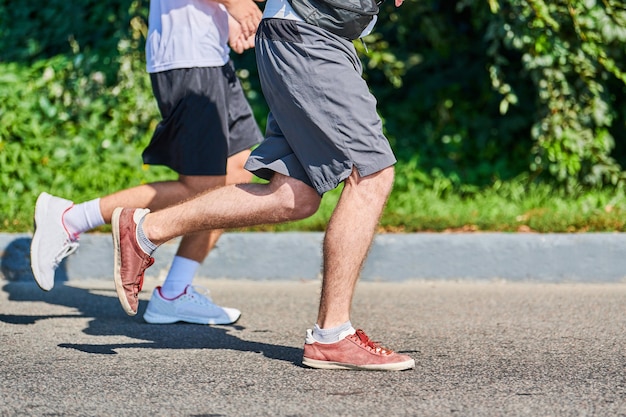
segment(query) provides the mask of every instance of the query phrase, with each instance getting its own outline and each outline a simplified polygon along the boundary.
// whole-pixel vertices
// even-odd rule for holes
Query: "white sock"
[[[72,235],[77,237],[82,233],[88,231],[105,224],[105,222],[100,211],[100,205],[99,207],[100,198],[96,199],[72,206],[65,214],[63,218],[65,226]]]
[[[142,250],[147,254],[151,256],[156,250],[158,246],[149,240],[145,234],[143,228],[143,223],[145,219],[144,215],[137,224],[136,234],[137,242]]]
[[[314,338],[317,342],[324,343],[334,343],[339,341],[348,334],[353,334],[355,331],[352,326],[350,321],[349,321],[339,326],[333,328],[325,329],[321,329],[316,323],[312,332]]]
[[[161,294],[166,298],[174,298],[183,293],[188,285],[191,285],[196,272],[200,265],[199,262],[179,256],[175,256],[167,276],[161,288]]]

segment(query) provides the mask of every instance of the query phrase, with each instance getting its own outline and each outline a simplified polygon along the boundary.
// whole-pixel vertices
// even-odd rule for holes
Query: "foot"
[[[139,209],[117,208],[113,212],[111,225],[113,235],[114,257],[114,279],[117,294],[122,307],[127,314],[132,316],[136,315],[138,306],[138,295],[142,288],[145,270],[154,263],[154,259],[142,250],[137,241],[137,225],[144,216],[149,213],[149,209]]]
[[[184,293],[172,299],[167,299],[162,296],[160,287],[155,288],[147,308],[143,316],[146,322],[153,324],[167,324],[181,321],[183,322],[199,324],[231,324],[237,321],[242,313],[238,310],[233,308],[221,307],[213,303],[211,299],[208,295],[208,290],[203,289],[207,294],[199,293],[200,287],[187,286]]]
[[[399,354],[387,349],[372,341],[368,337],[362,330],[358,330],[335,343],[326,344],[317,342],[313,337],[312,330],[308,329],[304,349],[303,365],[313,368],[327,369],[367,370],[390,371],[397,371],[415,368],[415,361],[407,355]]]
[[[34,225],[35,229],[31,244],[31,266],[35,280],[41,289],[48,291],[53,288],[55,271],[63,259],[75,251],[79,245],[78,240],[70,235],[63,222],[63,214],[73,206],[73,202],[42,192],[36,202],[34,217]]]

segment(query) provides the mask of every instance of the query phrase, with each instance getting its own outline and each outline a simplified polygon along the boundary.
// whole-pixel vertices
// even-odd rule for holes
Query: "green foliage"
[[[546,231],[553,220],[555,230],[586,230],[582,222],[589,222],[589,230],[622,230],[616,216],[623,214],[621,199],[626,159],[626,77],[625,72],[626,8],[621,1],[461,0],[442,2],[408,0],[399,8],[385,2],[375,31],[361,42],[354,43],[364,62],[364,75],[377,99],[387,134],[398,157],[396,186],[383,222],[389,230],[435,230],[473,225],[476,229],[515,230],[518,216],[530,216],[521,226]],[[166,169],[141,166],[141,153],[159,119],[145,67],[144,48],[148,2],[143,0],[75,1],[52,0],[41,3],[0,1],[0,192],[6,197],[0,201],[0,227],[4,230],[28,230],[37,193],[45,190],[80,201],[144,182],[172,177]],[[232,57],[261,128],[268,110],[259,87],[253,50]],[[321,212],[307,221],[285,226],[315,229],[323,227],[338,196],[337,192],[326,195]],[[507,215],[498,214],[518,192],[544,196],[507,210]],[[575,203],[589,195],[601,203],[576,206],[556,202],[569,195]],[[608,202],[605,192],[619,196],[616,204]],[[448,208],[452,204],[464,209],[464,214]]]
[[[624,179],[622,169],[610,155],[614,147],[614,139],[609,131],[617,113],[611,106],[609,80],[617,79],[626,84],[626,76],[617,64],[624,66],[624,43],[626,39],[626,13],[623,3],[615,1],[598,2],[594,0],[544,2],[539,0],[499,2],[492,0],[490,4],[497,17],[491,22],[493,35],[494,57],[502,47],[520,51],[525,72],[530,76],[537,90],[536,100],[538,112],[531,131],[534,142],[531,169],[535,173],[547,169],[553,177],[571,187],[579,183],[590,185],[611,184],[616,185]]]
[[[13,53],[23,59],[12,62],[0,61],[0,128],[0,189],[5,197],[0,214],[0,226],[9,230],[29,227],[36,196],[42,191],[48,191],[79,201],[119,190],[124,186],[137,184],[169,174],[163,171],[142,167],[140,154],[158,120],[158,111],[153,99],[141,49],[143,40],[141,33],[145,28],[140,17],[135,15],[131,25],[124,24],[125,36],[118,38],[114,51],[106,51],[106,56],[95,52],[85,54],[77,42],[71,42],[72,52],[44,59],[42,51],[35,47],[31,56]],[[116,69],[111,80],[110,68]]]
[[[477,188],[465,188],[463,192],[452,192],[453,188],[446,178],[438,177],[430,187],[415,182],[397,183],[381,221],[381,230],[395,232],[453,231],[458,232],[498,231],[503,232],[551,232],[556,233],[626,231],[626,195],[623,190],[616,191],[611,189],[601,190],[570,191],[556,188],[544,183],[529,182],[525,174],[517,178],[506,181],[497,181],[489,187]],[[410,166],[399,164],[399,170],[411,170]]]
[[[626,11],[623,2],[608,0],[601,3],[594,0],[545,2],[538,0],[507,0],[439,2],[407,0],[400,9],[387,5],[377,31],[366,39],[370,71],[367,75],[380,102],[390,136],[400,157],[409,160],[418,157],[420,167],[429,173],[436,169],[460,183],[488,184],[499,178],[513,178],[524,172],[560,183],[572,190],[578,186],[622,185],[624,178],[622,165],[613,157],[615,142],[612,132],[624,132],[624,107]]]
[[[398,10],[391,3],[385,7],[376,31],[365,39],[369,51],[365,58],[368,68],[367,76],[373,91],[379,100],[380,111],[385,120],[388,135],[400,160],[417,160],[416,167],[431,175],[438,172],[448,177],[455,183],[485,185],[498,178],[513,178],[528,169],[532,144],[529,133],[533,114],[532,90],[528,77],[516,77],[512,82],[524,92],[505,115],[500,112],[501,93],[493,88],[489,66],[491,59],[488,53],[484,23],[491,16],[487,6],[473,10],[460,3],[447,3],[407,0]]]

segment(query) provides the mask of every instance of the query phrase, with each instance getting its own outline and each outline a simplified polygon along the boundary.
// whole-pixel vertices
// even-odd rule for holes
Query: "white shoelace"
[[[75,252],[78,249],[79,245],[78,241],[74,241],[68,240],[68,244],[64,245],[60,252],[58,253],[54,259],[55,268],[56,267],[61,263],[63,259]]]

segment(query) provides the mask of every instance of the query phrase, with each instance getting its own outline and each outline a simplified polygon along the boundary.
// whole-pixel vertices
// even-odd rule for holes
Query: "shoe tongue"
[[[355,335],[365,344],[371,343],[369,338],[361,329],[357,329]]]

